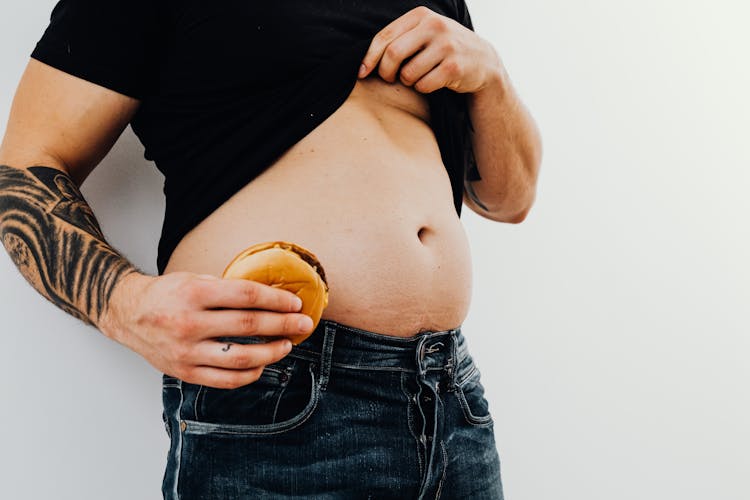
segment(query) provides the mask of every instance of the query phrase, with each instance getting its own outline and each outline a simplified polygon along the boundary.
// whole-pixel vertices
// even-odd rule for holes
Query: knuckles
[[[137,324],[142,327],[149,328],[154,328],[161,331],[166,331],[172,333],[179,339],[184,334],[189,333],[193,328],[195,321],[187,311],[176,312],[160,310],[150,311],[144,314],[137,319]]]
[[[385,57],[394,60],[401,60],[404,56],[404,52],[399,45],[395,43],[390,43],[386,48],[384,52]]]
[[[233,369],[247,369],[253,366],[253,360],[251,355],[245,354],[239,354],[232,357],[229,363]]]
[[[456,42],[452,38],[444,37],[440,43],[440,49],[441,53],[445,56],[453,56],[457,54],[458,48]]]
[[[414,8],[413,12],[420,16],[429,16],[436,13],[434,11],[423,5],[421,5]]]
[[[245,333],[256,333],[258,328],[258,319],[256,314],[251,312],[241,313],[238,320],[239,324],[239,330]]]
[[[286,314],[288,315],[284,315],[282,328],[284,333],[294,334],[295,333],[299,333],[299,320],[298,318],[302,316],[297,316],[290,314]]]
[[[189,311],[182,311],[172,316],[171,321],[170,329],[178,340],[183,340],[191,338],[197,329],[198,323],[194,316]]]
[[[423,21],[428,28],[432,31],[438,33],[446,33],[450,27],[448,23],[446,18],[428,9],[429,15],[426,15]]]
[[[183,366],[187,365],[191,357],[191,353],[189,348],[181,343],[179,343],[173,347],[171,352],[173,360],[179,365]]]
[[[184,282],[180,288],[180,296],[190,303],[199,303],[203,296],[203,288],[202,284],[197,280],[191,280]]]
[[[379,43],[386,42],[392,38],[393,34],[393,29],[386,27],[377,33],[373,38],[373,40]]]
[[[259,299],[260,289],[255,283],[251,281],[247,281],[243,289],[243,293],[248,303],[253,304],[257,303]]]
[[[407,67],[405,67],[400,70],[399,76],[400,74],[400,80],[404,85],[409,86],[413,84],[414,80],[411,74],[413,72]]]
[[[450,58],[452,59],[447,59],[443,61],[444,69],[448,74],[449,76],[454,77],[460,77],[462,72],[461,66],[456,59]]]

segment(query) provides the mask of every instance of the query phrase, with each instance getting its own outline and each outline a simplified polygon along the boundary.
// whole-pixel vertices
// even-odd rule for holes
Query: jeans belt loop
[[[456,332],[451,332],[449,337],[450,341],[450,345],[449,349],[450,355],[446,365],[447,391],[451,392],[455,389],[456,383],[456,376],[458,360],[458,345]]]
[[[422,336],[419,340],[415,351],[416,363],[417,370],[420,377],[423,377],[426,373],[425,365],[424,361],[425,357],[425,345],[428,339],[428,336]]]

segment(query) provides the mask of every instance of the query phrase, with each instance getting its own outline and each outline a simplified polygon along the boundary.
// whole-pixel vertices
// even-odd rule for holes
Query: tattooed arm
[[[137,109],[139,101],[72,76],[31,59],[16,92],[6,132],[0,150],[0,239],[24,278],[52,303],[144,357],[154,368],[192,383],[230,389],[256,381],[265,366],[284,357],[292,347],[287,339],[232,347],[231,351],[218,337],[306,335],[311,328],[299,326],[301,304],[293,293],[249,280],[223,280],[214,276],[177,272],[155,277],[143,273],[107,243],[93,213],[77,188],[110,149]]]
[[[66,172],[55,168],[40,166],[20,169],[0,164],[0,234],[4,246],[26,280],[38,291],[59,308],[96,327],[106,311],[114,287],[122,277],[139,270],[108,245],[94,215],[75,184]]]
[[[31,59],[17,89],[0,152],[0,240],[25,279],[46,298],[65,311],[89,324],[101,328],[113,291],[122,278],[139,270],[106,242],[92,211],[77,188],[112,146],[137,109],[138,101],[78,79]]]

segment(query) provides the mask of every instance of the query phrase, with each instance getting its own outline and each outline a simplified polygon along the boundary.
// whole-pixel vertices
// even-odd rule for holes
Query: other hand
[[[498,72],[501,65],[500,59],[491,44],[463,25],[424,6],[418,6],[393,21],[375,35],[362,62],[359,77],[364,78],[377,66],[380,77],[392,84],[398,78],[405,86],[413,86],[418,92],[429,93],[443,87],[463,93],[480,91],[490,83],[493,72]]]

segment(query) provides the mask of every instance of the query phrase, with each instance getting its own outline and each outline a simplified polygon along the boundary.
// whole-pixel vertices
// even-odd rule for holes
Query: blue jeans
[[[478,370],[468,352],[461,329],[422,333],[410,338],[387,336],[322,319],[314,333],[282,360],[266,367],[259,381],[230,391],[195,385],[164,375],[163,380],[164,419],[171,442],[162,488],[165,500],[275,499],[503,499],[499,459],[494,438],[493,425]],[[231,338],[235,342],[255,342],[251,338]]]

